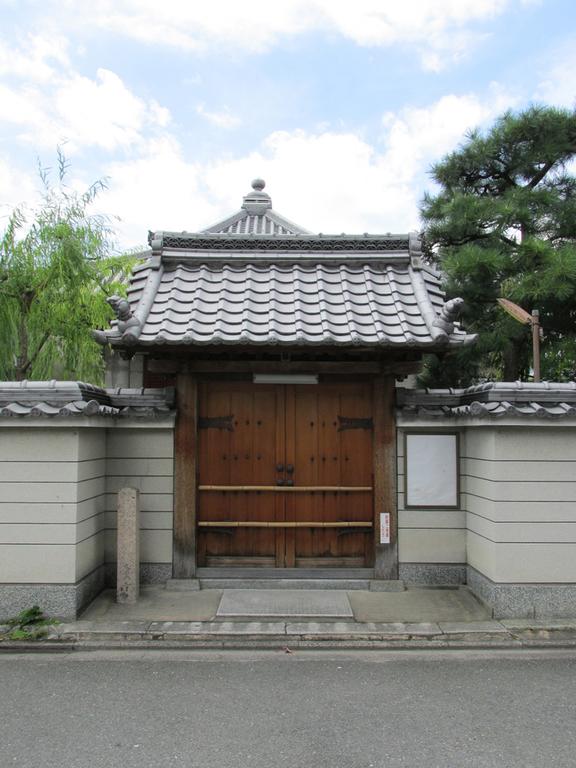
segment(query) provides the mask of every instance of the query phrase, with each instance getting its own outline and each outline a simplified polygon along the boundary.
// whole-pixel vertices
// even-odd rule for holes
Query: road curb
[[[80,631],[38,641],[0,641],[0,653],[23,653],[72,652],[76,650],[105,649],[189,649],[253,649],[282,650],[288,652],[300,649],[341,649],[412,650],[519,649],[537,649],[541,648],[576,649],[576,632],[559,629],[547,629],[537,628],[511,632],[443,632],[436,634],[411,632],[407,634],[363,631],[333,633],[305,632],[294,634],[222,633],[160,633],[121,631]]]

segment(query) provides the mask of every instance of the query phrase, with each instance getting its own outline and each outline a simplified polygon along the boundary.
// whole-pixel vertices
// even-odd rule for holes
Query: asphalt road
[[[0,766],[24,768],[137,768],[182,766],[186,768],[358,768],[407,766],[432,768],[576,766],[576,653],[565,651],[527,652],[294,652],[279,652],[107,652],[19,655],[0,654]]]

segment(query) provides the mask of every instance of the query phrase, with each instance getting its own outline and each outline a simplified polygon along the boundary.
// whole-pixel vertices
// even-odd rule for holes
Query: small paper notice
[[[380,544],[390,544],[390,513],[381,513],[380,518]]]

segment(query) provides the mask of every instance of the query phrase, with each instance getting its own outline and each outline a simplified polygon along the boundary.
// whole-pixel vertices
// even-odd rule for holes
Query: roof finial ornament
[[[263,191],[265,186],[265,181],[259,178],[252,180],[252,191],[244,197],[242,208],[247,211],[249,215],[263,215],[272,207],[270,195]]]

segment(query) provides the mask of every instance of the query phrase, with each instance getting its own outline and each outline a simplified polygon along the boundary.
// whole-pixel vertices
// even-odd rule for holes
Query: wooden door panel
[[[345,383],[296,388],[296,398],[294,427],[298,449],[296,464],[296,484],[306,486],[353,487],[372,485],[372,434],[369,428],[342,429],[341,418],[369,420],[371,415],[371,392],[367,385]],[[365,565],[369,562],[372,541],[371,528],[354,530],[345,528],[313,527],[295,529],[294,550],[294,565],[343,564]],[[372,523],[372,494],[368,492],[325,491],[315,493],[295,495],[291,508],[292,519],[326,523],[342,523],[348,521]]]
[[[199,410],[200,417],[199,450],[202,459],[199,465],[199,560],[201,564],[231,563],[240,557],[246,563],[276,565],[276,542],[273,530],[264,528],[244,528],[224,525],[218,528],[204,527],[204,523],[262,521],[274,520],[274,501],[268,494],[251,491],[225,491],[201,490],[207,486],[265,486],[275,483],[277,414],[281,403],[277,388],[240,383],[210,382],[201,386]],[[217,427],[220,417],[231,417],[226,428]]]
[[[319,430],[318,415],[318,399],[317,386],[312,385],[300,387],[289,387],[293,405],[286,415],[286,430],[289,437],[287,445],[287,458],[294,467],[292,478],[295,486],[318,486],[320,482],[318,451]],[[286,520],[300,522],[318,519],[318,501],[314,494],[290,494],[286,499]],[[296,550],[312,551],[315,530],[310,528],[288,530],[286,545],[286,562],[291,568],[296,565]]]
[[[276,565],[282,567],[325,565],[367,565],[371,563],[372,537],[372,491],[295,491],[256,490],[259,485],[275,490],[278,481],[293,483],[294,488],[345,488],[373,485],[372,475],[371,386],[360,384],[280,385],[254,385],[250,383],[213,382],[201,385],[199,401],[199,462],[198,555],[200,564]],[[277,527],[247,527],[257,522],[274,523]],[[355,522],[364,523],[366,527],[353,528]]]

